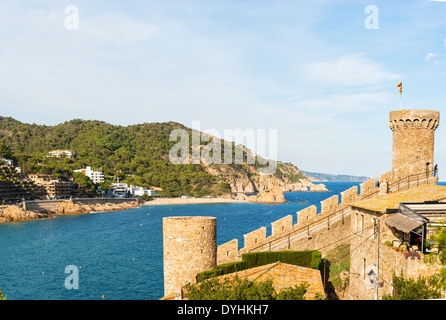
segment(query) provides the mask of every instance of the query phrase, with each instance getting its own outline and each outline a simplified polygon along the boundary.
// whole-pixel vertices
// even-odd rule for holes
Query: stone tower
[[[217,219],[215,217],[193,216],[185,217],[167,217],[163,218],[163,247],[164,269],[164,296],[173,293],[178,294],[182,286],[189,282],[194,280],[194,277],[197,273],[215,268],[217,259],[217,251],[216,238],[217,232],[216,223]]]
[[[435,130],[439,124],[440,111],[426,110],[401,110],[390,112],[390,127],[393,132],[392,174],[392,180],[397,180],[405,177],[411,174],[419,173],[433,170],[434,162],[434,144]]]

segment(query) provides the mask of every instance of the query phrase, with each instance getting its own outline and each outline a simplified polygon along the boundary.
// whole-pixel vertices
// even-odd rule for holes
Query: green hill
[[[191,138],[192,130],[177,122],[157,123],[148,123],[126,126],[113,125],[100,121],[89,121],[77,119],[53,126],[22,123],[10,117],[0,117],[0,143],[4,143],[11,151],[13,157],[24,173],[45,173],[63,177],[72,176],[73,170],[89,166],[102,170],[108,181],[118,178],[130,184],[148,187],[159,187],[163,189],[163,194],[169,196],[179,196],[187,193],[192,196],[217,195],[238,191],[233,188],[238,178],[247,175],[254,185],[258,176],[259,164],[245,164],[219,165],[226,168],[224,176],[219,173],[221,169],[214,171],[215,165],[207,166],[202,164],[188,164],[174,165],[169,160],[169,151],[178,141],[169,141],[169,134],[175,129],[185,129]],[[295,182],[306,179],[294,165],[279,163],[275,178],[281,181],[288,180]],[[48,157],[48,152],[57,149],[75,151],[76,155],[72,158],[60,158]]]

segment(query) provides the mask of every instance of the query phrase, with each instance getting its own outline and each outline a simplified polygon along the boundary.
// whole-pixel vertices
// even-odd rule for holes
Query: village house
[[[70,150],[54,150],[49,152],[48,151],[48,156],[50,156],[58,158],[63,157],[70,158],[74,157],[76,153],[74,151]]]
[[[353,237],[350,243],[351,248],[350,263],[350,275],[349,292],[352,299],[380,299],[384,293],[393,294],[392,278],[394,273],[398,275],[402,274],[406,277],[429,276],[439,271],[441,265],[422,262],[425,254],[434,253],[439,250],[432,241],[434,227],[440,225],[439,222],[446,221],[446,186],[424,185],[413,189],[402,191],[359,201],[352,204],[352,213],[351,225]]]

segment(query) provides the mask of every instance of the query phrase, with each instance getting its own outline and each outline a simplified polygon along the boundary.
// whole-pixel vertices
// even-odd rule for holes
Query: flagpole
[[[401,82],[397,84],[397,87],[399,87],[400,99],[400,111],[402,108],[402,82]]]

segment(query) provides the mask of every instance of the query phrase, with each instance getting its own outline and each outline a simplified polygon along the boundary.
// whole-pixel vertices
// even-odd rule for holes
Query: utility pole
[[[380,229],[379,218],[376,218],[375,221],[375,228],[374,232],[376,233],[377,243],[377,272],[376,291],[376,300],[380,299],[379,298],[379,281],[380,271],[379,273],[380,267],[380,261],[379,257],[380,253],[379,249],[380,245]]]

